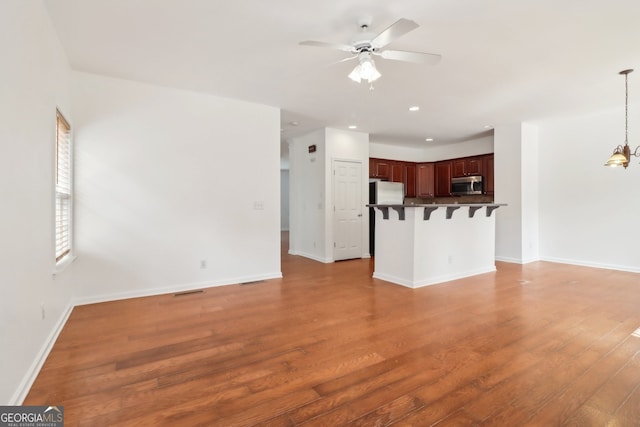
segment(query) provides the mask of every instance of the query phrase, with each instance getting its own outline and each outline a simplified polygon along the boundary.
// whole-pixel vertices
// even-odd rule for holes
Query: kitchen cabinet
[[[476,175],[482,175],[483,160],[483,156],[477,156],[475,157],[461,158],[452,160],[452,177],[460,177]]]
[[[405,191],[405,197],[416,197],[416,164],[412,162],[408,162],[375,158],[369,158],[369,177],[394,182],[400,182],[404,183]]]
[[[483,190],[484,194],[489,195],[494,195],[494,154],[483,156],[483,173],[484,171],[483,180],[483,184],[484,188]]]
[[[390,178],[391,168],[391,163],[389,160],[373,158],[369,158],[369,178],[376,178],[388,180]]]
[[[411,198],[416,197],[416,164],[407,162],[403,166],[403,179],[405,190],[405,197],[409,197]]]
[[[435,168],[434,172],[435,180],[435,197],[445,197],[450,196],[451,189],[452,167],[452,161],[441,161],[435,163]]]
[[[416,170],[415,163],[398,161],[390,161],[390,176],[389,180],[392,182],[402,182],[404,185],[405,197],[415,197],[416,191]]]
[[[483,175],[483,194],[492,196],[494,192],[494,156],[492,152],[491,154],[446,160],[437,162],[417,163],[412,162],[375,158],[369,158],[369,177],[396,182],[403,182],[405,187],[405,197],[414,198],[450,197],[451,178],[475,175]]]
[[[390,163],[390,171],[391,169],[389,180],[392,182],[404,182],[404,177],[403,162],[393,161],[391,162]]]
[[[416,179],[417,183],[416,196],[421,198],[425,198],[434,197],[434,163],[422,163],[417,165],[416,170]]]

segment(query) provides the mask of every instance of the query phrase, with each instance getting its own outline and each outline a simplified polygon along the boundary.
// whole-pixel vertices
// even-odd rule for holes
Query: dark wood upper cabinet
[[[369,174],[370,178],[389,179],[391,171],[391,166],[389,160],[382,159],[370,158],[369,161]]]
[[[404,174],[403,179],[405,190],[405,197],[412,197],[410,198],[416,197],[416,165],[413,163],[405,163],[403,166],[403,170]]]
[[[394,161],[390,163],[390,169],[391,171],[389,180],[393,182],[403,182],[403,163]]]
[[[473,158],[469,158],[466,163],[466,169],[467,175],[482,175],[483,171],[483,157],[477,157]]]
[[[435,197],[446,197],[451,195],[452,162],[453,161],[441,161],[435,163]]]
[[[483,161],[483,156],[478,156],[474,157],[462,158],[452,160],[452,177],[461,177],[475,175],[482,175]]]
[[[490,154],[483,157],[483,171],[484,173],[483,177],[484,194],[489,195],[494,195],[494,155]]]
[[[434,197],[434,163],[422,163],[417,165],[416,169],[416,175],[417,187],[416,196],[422,198],[427,198]]]
[[[405,197],[417,198],[447,197],[451,195],[451,178],[456,177],[478,175],[483,175],[483,192],[487,195],[494,195],[494,154],[468,157],[428,163],[417,163],[375,158],[369,158],[369,177],[396,182],[403,182],[405,187]]]
[[[465,159],[459,159],[451,161],[451,166],[452,176],[454,177],[458,177],[465,176]]]

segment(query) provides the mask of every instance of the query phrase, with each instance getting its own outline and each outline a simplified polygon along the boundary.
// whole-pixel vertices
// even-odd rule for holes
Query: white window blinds
[[[56,174],[55,197],[55,251],[56,261],[59,261],[71,252],[72,194],[72,168],[70,127],[68,123],[61,114],[57,110],[56,143]]]

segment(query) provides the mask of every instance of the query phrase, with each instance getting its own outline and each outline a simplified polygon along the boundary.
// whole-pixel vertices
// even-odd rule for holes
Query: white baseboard
[[[372,276],[375,279],[377,279],[392,283],[398,285],[404,286],[410,288],[414,288],[413,284],[409,281],[407,281],[401,278],[391,275],[376,273],[375,270]]]
[[[88,297],[80,297],[73,300],[74,306],[84,305],[126,299],[160,295],[188,291],[199,289],[245,283],[271,279],[282,278],[282,272],[275,272],[269,274],[246,276],[224,279],[213,281],[207,281],[176,285],[166,287],[137,290],[100,295]]]
[[[316,255],[300,251],[298,251],[295,253],[290,252],[290,254],[295,255],[301,256],[323,263],[332,263],[336,261],[332,258],[323,258]]]
[[[8,405],[16,406],[21,405],[28,394],[32,386],[47,358],[57,339],[68,319],[74,307],[73,303],[69,303],[55,324],[54,327],[36,356],[11,399]]]
[[[520,264],[525,264],[537,261],[539,261],[539,259],[531,260],[525,260],[518,258],[496,256],[495,259],[497,261],[509,263]]]
[[[537,259],[524,260],[506,257],[495,256],[496,261],[519,264],[526,264],[539,261],[543,261],[557,263],[580,266],[596,268],[606,269],[636,273],[640,273],[640,267],[618,265],[571,259],[551,257],[541,257]]]
[[[459,273],[434,277],[424,280],[419,280],[411,281],[389,275],[382,274],[374,272],[373,277],[379,279],[387,281],[407,287],[412,288],[418,288],[452,281],[481,274],[495,272],[496,270],[495,266],[489,267],[472,270]]]
[[[558,258],[552,257],[543,257],[540,261],[544,261],[557,263],[574,265],[588,267],[606,269],[612,270],[623,271],[634,273],[640,273],[640,267],[635,266],[626,266],[594,262],[578,260]]]

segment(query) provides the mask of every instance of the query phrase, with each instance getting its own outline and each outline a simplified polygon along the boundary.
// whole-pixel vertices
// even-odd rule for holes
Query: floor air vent
[[[252,281],[240,283],[241,287],[243,285],[250,285],[264,282],[264,280],[259,280],[255,281]]]
[[[187,291],[175,293],[174,294],[173,296],[176,297],[195,294],[201,293],[205,293],[204,292],[203,290],[190,290],[192,291]]]

